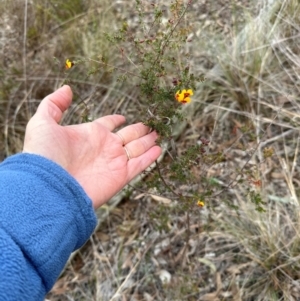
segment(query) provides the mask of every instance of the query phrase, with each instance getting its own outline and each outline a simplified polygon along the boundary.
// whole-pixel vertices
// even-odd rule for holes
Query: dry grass
[[[194,103],[188,109],[188,126],[177,142],[179,154],[188,144],[196,143],[200,136],[210,140],[209,152],[222,154],[222,162],[213,161],[193,171],[205,179],[197,186],[200,192],[211,188],[212,196],[206,200],[207,208],[194,210],[189,216],[173,202],[164,201],[136,191],[115,208],[86,245],[68,266],[47,298],[51,300],[142,300],[265,301],[276,300],[300,301],[299,231],[300,227],[299,204],[300,179],[299,174],[299,124],[300,120],[299,91],[299,15],[300,5],[297,0],[254,3],[238,1],[195,2],[189,17],[193,25],[192,43],[185,45],[194,55],[192,63],[194,73],[205,74],[206,80],[196,92]],[[133,1],[43,1],[1,1],[0,6],[1,33],[0,92],[1,159],[13,153],[21,151],[25,125],[41,99],[63,83],[66,76],[63,69],[63,62],[68,57],[77,60],[88,57],[105,56],[114,66],[122,67],[125,61],[119,47],[111,48],[104,38],[104,33],[110,33],[127,20],[134,29],[137,23]],[[117,81],[117,75],[101,68],[92,78],[85,75],[87,67],[94,68],[92,63],[78,65],[78,72],[70,74],[75,92],[74,103],[63,123],[79,123],[85,110],[82,100],[89,106],[91,117],[119,112],[127,116],[129,123],[139,119],[138,95],[133,86]],[[255,202],[259,199],[264,201],[265,213],[255,211]],[[184,191],[188,189],[178,183],[178,189]],[[178,68],[182,67],[182,59],[179,55]],[[237,206],[237,210],[230,209],[227,204]]]

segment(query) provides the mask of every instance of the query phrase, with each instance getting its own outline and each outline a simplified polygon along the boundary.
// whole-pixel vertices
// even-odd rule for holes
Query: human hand
[[[73,176],[81,185],[92,201],[95,209],[101,206],[120,190],[136,176],[154,162],[161,153],[161,148],[154,143],[157,138],[156,132],[149,133],[149,128],[141,123],[130,125],[115,133],[111,132],[124,123],[126,118],[121,115],[111,115],[100,118],[92,122],[77,125],[63,126],[58,124],[62,117],[63,112],[70,106],[72,99],[72,92],[70,87],[65,85],[43,99],[34,115],[27,124],[23,152],[41,155],[59,164]]]

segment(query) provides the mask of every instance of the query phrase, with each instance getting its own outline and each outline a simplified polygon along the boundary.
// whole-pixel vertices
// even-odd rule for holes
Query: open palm
[[[69,86],[64,86],[45,98],[39,106],[36,113],[31,119],[27,125],[23,152],[41,155],[57,163],[65,169],[79,182],[92,201],[95,209],[106,202],[136,176],[155,161],[161,153],[160,147],[154,144],[157,137],[155,132],[149,133],[149,128],[140,123],[128,126],[115,133],[112,132],[126,121],[122,115],[111,115],[100,118],[92,122],[78,125],[62,126],[58,124],[64,111],[70,106],[72,99],[72,92]]]

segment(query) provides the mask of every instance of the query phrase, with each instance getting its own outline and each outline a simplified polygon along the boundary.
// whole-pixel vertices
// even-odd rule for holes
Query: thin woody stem
[[[107,63],[100,61],[89,58],[88,60],[91,61],[101,64],[105,66],[113,68],[126,73],[130,74],[134,76],[142,79],[145,80],[145,78],[138,75],[125,69],[111,65]]]
[[[158,161],[156,159],[155,164],[156,162],[156,166],[158,173],[159,176],[166,188],[169,190],[175,195],[180,198],[182,198],[182,196],[180,195],[175,191],[173,189],[169,184],[167,184],[161,173]]]
[[[164,44],[162,41],[161,46],[161,48],[155,61],[153,65],[156,65],[160,57],[163,53],[169,42],[169,40],[172,36],[177,27],[181,21],[187,10],[192,1],[189,1],[187,5],[186,5],[184,10],[180,16],[177,20],[175,24],[168,35],[164,41]]]

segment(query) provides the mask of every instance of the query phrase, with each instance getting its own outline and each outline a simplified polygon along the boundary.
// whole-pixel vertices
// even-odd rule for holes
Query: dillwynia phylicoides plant
[[[187,43],[192,43],[188,36],[192,30],[192,26],[188,22],[188,12],[192,5],[192,0],[187,1],[177,0],[168,7],[164,4],[162,9],[158,4],[150,3],[143,4],[141,0],[136,0],[136,12],[139,18],[138,24],[130,26],[125,21],[121,28],[113,34],[106,34],[107,42],[125,54],[128,49],[128,66],[124,65],[124,60],[121,68],[109,63],[107,58],[100,54],[98,58],[87,58],[79,60],[66,59],[65,66],[68,82],[72,84],[69,74],[70,69],[75,70],[77,65],[87,62],[97,65],[86,76],[91,76],[106,67],[110,72],[118,72],[118,80],[125,83],[135,77],[136,83],[134,88],[138,93],[139,104],[141,109],[139,113],[141,119],[136,121],[141,121],[159,134],[158,145],[167,142],[168,146],[173,146],[173,152],[169,151],[168,159],[156,164],[156,168],[149,172],[141,184],[143,188],[156,194],[163,195],[177,202],[178,206],[189,213],[193,209],[211,205],[208,201],[212,194],[209,181],[198,172],[193,172],[196,166],[205,166],[222,160],[222,154],[207,154],[206,149],[209,143],[207,139],[200,137],[200,144],[196,141],[178,156],[173,135],[173,129],[175,125],[183,121],[185,117],[182,112],[182,106],[188,106],[192,101],[198,84],[205,80],[204,75],[194,75],[190,67],[191,55],[183,52],[183,46]],[[152,7],[151,17],[145,15],[146,8]],[[183,63],[179,64],[177,59],[178,55],[182,57]],[[200,182],[207,184],[205,189],[199,187]],[[139,68],[133,70],[129,67],[133,63]],[[188,187],[181,191],[178,184]],[[88,111],[83,120],[88,121]],[[261,199],[257,204],[260,209]],[[168,22],[163,22],[166,18]]]

